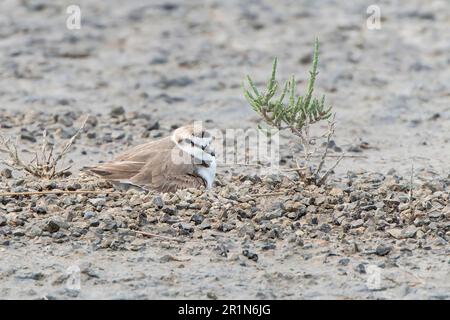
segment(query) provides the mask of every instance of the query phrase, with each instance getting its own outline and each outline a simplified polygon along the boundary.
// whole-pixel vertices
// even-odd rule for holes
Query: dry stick
[[[306,170],[308,168],[304,167],[301,167],[299,163],[298,159],[295,155],[295,153],[289,141],[288,145],[291,152],[293,158],[296,164],[297,168],[292,170],[293,171],[297,172],[298,175],[300,175],[302,170]]]
[[[340,158],[338,158],[334,165],[327,170],[327,171],[322,177],[319,181],[318,184],[321,185],[327,178],[330,174],[337,166],[344,157],[344,154],[342,154]]]
[[[369,157],[362,155],[344,155],[343,158],[357,158],[366,159]],[[327,155],[327,158],[339,158],[343,156],[341,155],[329,155],[331,154]],[[318,157],[317,155],[316,157]]]
[[[142,235],[145,236],[151,237],[158,238],[166,240],[180,242],[180,243],[184,243],[185,241],[181,239],[169,237],[152,233],[140,231],[133,230],[134,232]]]
[[[259,197],[264,196],[271,196],[286,195],[286,192],[274,192],[270,193],[266,193],[252,194],[248,194],[251,196]]]
[[[366,159],[369,157],[362,155],[346,155],[348,154],[342,155],[332,155],[328,154],[326,158],[349,158],[362,159]],[[230,163],[232,164],[224,163],[218,163],[217,166],[220,167],[227,167],[240,166],[259,167],[263,167],[262,165],[256,164],[248,164]],[[292,172],[300,170],[296,168],[287,168],[289,169],[284,169],[281,171]],[[319,158],[322,156],[317,155],[313,155],[312,158]],[[300,167],[300,169],[305,169],[307,168],[305,167]]]
[[[12,164],[9,163],[4,160],[0,160],[0,162],[6,165],[11,168],[15,169],[19,168],[31,174],[32,175],[34,175],[34,171],[33,168],[23,163],[18,154],[18,152],[15,144],[10,141],[10,138],[6,139],[2,136],[0,136],[0,144],[6,148],[4,149],[0,149],[1,152],[3,152],[7,153],[12,162]]]
[[[66,155],[72,145],[81,132],[84,128],[86,124],[88,119],[89,119],[89,115],[87,115],[83,122],[81,126],[77,131],[70,139],[66,144],[60,154],[55,158],[54,162],[55,164]]]
[[[58,171],[57,168],[58,162],[64,158],[72,145],[84,128],[89,117],[89,114],[84,120],[81,126],[65,145],[60,153],[55,157],[53,157],[53,148],[52,146],[47,158],[46,151],[47,153],[47,130],[44,130],[43,135],[43,139],[41,151],[41,155],[43,163],[40,163],[40,158],[37,152],[37,150],[34,158],[27,164],[22,161],[17,150],[18,137],[15,144],[11,142],[9,138],[6,139],[0,135],[0,145],[4,146],[5,149],[0,149],[0,151],[7,152],[12,163],[13,164],[8,164],[7,162],[2,160],[1,162],[16,170],[21,170],[27,172],[32,175],[38,177],[46,177],[51,178],[62,174],[71,168],[69,166]]]
[[[325,162],[329,149],[331,138],[334,134],[335,131],[334,126],[334,119],[332,119],[330,123],[329,121],[328,128],[326,135],[327,138],[326,145],[325,149],[320,159],[319,165],[317,167],[314,173],[314,176],[318,176]],[[318,181],[322,181],[323,177],[322,178]]]
[[[0,196],[26,196],[39,195],[60,194],[114,194],[121,195],[126,194],[122,192],[112,191],[92,190],[94,191],[86,190],[75,190],[71,191],[59,190],[50,190],[46,191],[36,191],[14,192],[4,192],[0,193]]]

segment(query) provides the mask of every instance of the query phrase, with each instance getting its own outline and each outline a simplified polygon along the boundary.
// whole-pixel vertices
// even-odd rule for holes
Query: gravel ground
[[[72,165],[71,176],[53,180],[36,179],[2,167],[0,186],[0,298],[43,299],[95,298],[312,299],[384,298],[413,299],[450,299],[450,178],[448,169],[450,112],[450,46],[445,36],[450,26],[450,5],[445,1],[385,1],[381,3],[382,30],[367,30],[365,13],[370,1],[337,2],[331,1],[177,1],[110,1],[106,2],[78,1],[82,11],[82,30],[66,30],[66,1],[4,1],[0,3],[0,115],[2,136],[18,137],[19,150],[30,159],[40,144],[44,128],[49,132],[49,140],[60,146],[76,132],[86,115],[91,117],[65,160]],[[345,158],[326,187],[305,187],[293,175],[263,174],[251,167],[219,166],[217,186],[211,191],[183,190],[173,195],[115,190],[109,183],[79,173],[79,168],[106,160],[131,145],[168,135],[173,129],[192,120],[204,120],[213,128],[254,128],[258,119],[244,101],[240,86],[247,72],[260,84],[267,79],[272,58],[278,55],[282,79],[295,72],[304,87],[314,35],[322,41],[317,92],[325,94],[337,113],[336,145],[357,158]],[[284,166],[292,166],[288,147],[280,149]],[[46,191],[40,195],[10,195],[6,192]],[[413,189],[411,198],[410,164],[414,164]],[[91,190],[95,193],[76,194],[76,190]],[[79,275],[80,285],[70,285]]]

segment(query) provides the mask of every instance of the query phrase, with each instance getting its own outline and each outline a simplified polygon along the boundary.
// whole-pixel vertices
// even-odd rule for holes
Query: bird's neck
[[[216,161],[214,157],[213,159],[210,163],[209,167],[199,166],[196,167],[196,173],[205,181],[206,187],[207,189],[211,189],[213,185],[215,179],[216,169]]]

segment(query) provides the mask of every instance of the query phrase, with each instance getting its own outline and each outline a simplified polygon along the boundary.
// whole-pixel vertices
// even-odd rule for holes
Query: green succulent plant
[[[316,38],[314,49],[312,69],[310,73],[306,95],[302,96],[296,94],[296,86],[295,75],[284,84],[281,94],[278,98],[275,97],[280,86],[276,79],[276,75],[278,59],[276,57],[273,62],[271,76],[267,84],[266,88],[262,93],[258,90],[250,76],[246,76],[250,89],[244,88],[244,96],[253,109],[260,115],[267,124],[280,130],[285,129],[290,129],[294,132],[303,130],[305,126],[313,124],[320,121],[329,119],[332,115],[332,106],[325,107],[325,95],[318,99],[313,97],[314,86],[317,75],[319,41]]]
[[[317,38],[315,39],[312,67],[305,95],[298,95],[296,85],[295,76],[292,76],[284,85],[281,90],[281,94],[276,97],[280,87],[279,83],[276,79],[276,75],[278,59],[274,59],[272,67],[272,72],[264,91],[259,91],[251,77],[247,75],[248,86],[244,88],[244,96],[254,111],[258,113],[266,124],[279,130],[290,130],[293,134],[299,138],[304,154],[303,158],[304,166],[302,166],[296,158],[297,168],[293,170],[298,172],[301,180],[318,185],[322,184],[337,165],[343,159],[343,155],[323,174],[321,174],[329,149],[331,139],[334,134],[334,115],[332,111],[332,106],[326,106],[324,94],[320,99],[313,97],[315,81],[317,76],[319,42]],[[325,139],[325,147],[321,155],[319,155],[320,162],[315,166],[311,163],[311,159],[317,148],[310,148],[319,139]],[[311,137],[310,132],[311,126],[322,121],[328,121],[328,129],[326,133],[318,137]],[[258,126],[262,131],[263,129],[259,124]]]

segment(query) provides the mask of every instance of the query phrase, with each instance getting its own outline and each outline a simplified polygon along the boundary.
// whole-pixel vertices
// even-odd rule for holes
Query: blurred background
[[[137,111],[147,113],[167,127],[183,124],[192,120],[208,120],[211,125],[222,129],[254,127],[258,119],[244,99],[241,86],[246,75],[251,74],[257,85],[263,85],[269,77],[272,60],[275,56],[279,58],[279,80],[284,81],[292,74],[297,76],[299,93],[305,90],[315,37],[320,40],[319,69],[316,93],[325,95],[337,114],[336,144],[351,154],[364,155],[357,159],[347,159],[341,170],[362,169],[386,171],[393,167],[400,171],[408,171],[414,161],[416,168],[433,168],[436,172],[448,174],[450,111],[450,4],[447,0],[427,1],[344,1],[318,0],[249,1],[227,0],[150,1],[134,0],[85,1],[1,0],[0,8],[0,112],[45,113],[56,114],[62,110],[76,110],[93,113],[108,113],[122,106],[127,112]],[[70,29],[72,14],[66,10],[71,4],[80,8],[80,29]],[[367,8],[374,5],[379,9],[379,23],[373,29],[374,13]]]

